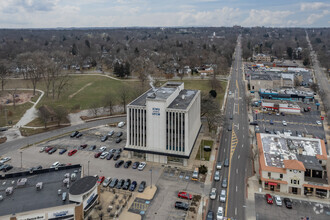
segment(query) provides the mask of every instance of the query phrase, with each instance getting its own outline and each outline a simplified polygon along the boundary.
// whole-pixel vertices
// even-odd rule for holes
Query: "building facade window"
[[[280,178],[283,178],[283,174],[280,174]]]
[[[270,179],[271,175],[271,172],[268,172],[268,176]]]

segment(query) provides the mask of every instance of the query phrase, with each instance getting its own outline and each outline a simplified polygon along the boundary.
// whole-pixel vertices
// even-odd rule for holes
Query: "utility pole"
[[[4,111],[5,111],[5,125],[6,127],[8,123],[7,122],[7,111],[8,111],[6,107]]]
[[[22,151],[20,151],[21,161],[21,169],[22,167]]]
[[[152,168],[150,169],[151,177],[150,175],[151,179],[151,183],[150,188],[152,188]]]
[[[88,177],[89,175],[89,165],[90,161],[88,161]]]

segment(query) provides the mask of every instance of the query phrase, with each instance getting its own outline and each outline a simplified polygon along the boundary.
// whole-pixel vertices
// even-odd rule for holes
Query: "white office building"
[[[192,151],[201,126],[200,113],[200,90],[188,90],[184,89],[184,83],[176,82],[168,82],[160,88],[152,88],[129,104],[127,107],[127,143],[125,149],[129,151],[130,157],[136,156],[143,157],[148,161],[163,163],[167,164],[170,161],[179,162],[186,165]]]

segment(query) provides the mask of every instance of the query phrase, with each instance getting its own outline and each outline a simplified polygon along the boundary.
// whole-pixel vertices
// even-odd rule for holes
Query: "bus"
[[[198,181],[199,173],[199,168],[195,168],[194,173],[193,171],[192,178],[191,179],[195,181]]]

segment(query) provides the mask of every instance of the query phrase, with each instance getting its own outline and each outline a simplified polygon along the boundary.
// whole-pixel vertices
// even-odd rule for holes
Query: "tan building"
[[[258,54],[254,56],[253,57],[254,61],[259,62],[271,62],[271,56],[269,55],[262,54]]]
[[[260,133],[256,133],[259,156],[259,174],[263,189],[278,192],[310,196],[316,196],[330,198],[330,186],[327,179],[327,169],[326,171],[327,154],[324,141],[319,139],[295,137],[282,135],[276,135]]]

